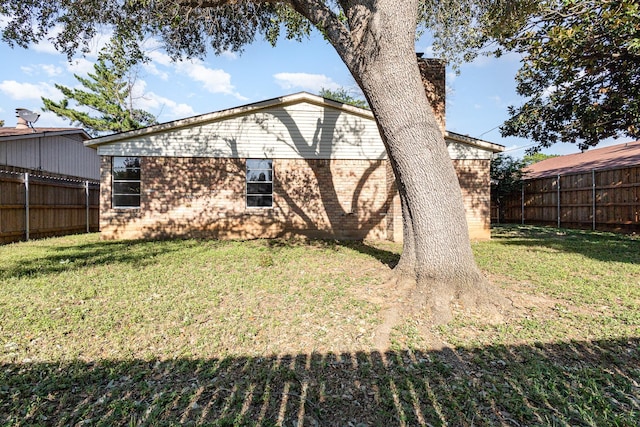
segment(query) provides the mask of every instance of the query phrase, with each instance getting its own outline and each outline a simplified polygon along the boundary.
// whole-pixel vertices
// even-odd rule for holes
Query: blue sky
[[[211,54],[204,59],[173,63],[152,40],[148,44],[151,62],[139,68],[136,81],[137,106],[157,116],[160,123],[302,91],[317,93],[322,87],[333,89],[344,87],[356,91],[355,82],[331,46],[316,33],[311,38],[300,43],[282,39],[275,48],[266,42],[260,40],[247,47],[242,53],[225,53],[219,56]],[[515,92],[514,76],[519,67],[520,57],[513,53],[498,59],[483,57],[462,66],[459,76],[449,70],[447,77],[447,129],[452,131],[504,145],[511,156],[521,157],[532,142],[517,138],[502,138],[497,128],[508,116],[506,107],[524,102]],[[13,126],[15,122],[15,108],[26,108],[40,113],[42,109],[41,95],[58,101],[62,96],[54,86],[55,82],[70,87],[80,87],[73,74],[85,75],[92,71],[96,53],[76,57],[70,62],[49,43],[45,42],[31,47],[27,50],[0,43],[0,56],[2,63],[0,74],[0,119],[5,120],[5,126]],[[35,126],[50,127],[68,127],[69,122],[50,113],[43,113]],[[550,154],[566,154],[580,152],[574,145],[558,144],[542,152]],[[417,42],[415,51],[430,52],[430,46],[425,37]],[[95,40],[94,52],[109,39],[106,35]]]

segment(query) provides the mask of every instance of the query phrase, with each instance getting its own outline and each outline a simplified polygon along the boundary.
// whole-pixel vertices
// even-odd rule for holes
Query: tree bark
[[[367,8],[362,7],[349,16],[354,49],[342,58],[361,87],[375,115],[394,173],[401,201],[403,220],[403,252],[396,270],[398,279],[415,281],[414,301],[426,304],[434,321],[440,324],[451,319],[451,303],[454,298],[460,300],[465,307],[476,305],[482,300],[487,289],[485,280],[476,265],[471,249],[462,196],[457,177],[442,134],[424,91],[415,54],[415,41],[417,0],[378,0]]]
[[[461,192],[456,174],[440,129],[423,87],[415,53],[415,40],[419,0],[346,0],[337,2],[344,13],[339,15],[325,0],[287,0],[288,4],[320,30],[333,46],[363,91],[376,118],[395,176],[401,202],[403,218],[403,252],[396,270],[397,280],[415,283],[414,300],[420,304],[426,303],[433,320],[439,323],[451,319],[451,303],[454,298],[462,302],[464,306],[475,306],[483,299],[488,288],[475,263],[471,249]],[[221,0],[200,3],[205,6],[232,3]],[[246,0],[260,3],[266,0]]]

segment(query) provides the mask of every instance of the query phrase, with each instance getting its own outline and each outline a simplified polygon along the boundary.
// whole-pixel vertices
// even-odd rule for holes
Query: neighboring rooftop
[[[567,155],[550,158],[540,162],[531,165],[525,169],[527,179],[548,177],[560,174],[564,175],[571,174],[588,172],[592,170],[597,170],[640,166],[640,141],[634,141],[601,148],[591,149],[581,153]]]
[[[27,128],[4,127],[0,127],[0,139],[5,139],[11,137],[28,137],[41,136],[46,133],[49,134],[53,133],[62,134],[71,134],[80,133],[86,135],[85,140],[90,138],[83,129],[77,128],[60,128],[36,127],[35,129]]]
[[[39,137],[46,135],[51,136],[77,134],[81,134],[84,140],[92,138],[82,129],[76,128],[37,127],[33,125],[40,118],[40,114],[23,108],[16,108],[16,113],[17,123],[15,127],[0,127],[0,140],[9,140]]]

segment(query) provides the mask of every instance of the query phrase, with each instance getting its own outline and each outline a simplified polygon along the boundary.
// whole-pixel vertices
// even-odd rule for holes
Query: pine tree
[[[61,117],[69,119],[72,125],[84,127],[91,134],[95,135],[107,132],[121,132],[140,128],[157,123],[154,115],[141,109],[134,108],[134,98],[132,92],[136,77],[130,64],[124,58],[123,46],[116,42],[112,42],[101,51],[92,73],[88,73],[88,77],[74,76],[86,90],[78,89],[72,89],[58,84],[54,86],[64,94],[64,99],[57,103],[52,100],[43,97],[44,111],[50,111]],[[72,107],[71,101],[76,105]]]

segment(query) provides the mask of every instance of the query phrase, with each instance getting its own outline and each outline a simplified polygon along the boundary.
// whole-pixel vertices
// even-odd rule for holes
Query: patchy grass
[[[360,299],[357,295],[380,282],[378,261],[358,251],[358,245],[344,246],[332,243],[291,244],[275,241],[223,242],[219,241],[106,242],[84,235],[4,247],[0,275],[3,285],[0,289],[2,331],[10,332],[4,345],[13,349],[2,356],[12,362],[28,361],[91,360],[110,358],[155,358],[243,356],[368,348],[379,308]],[[352,276],[345,264],[358,264],[363,274]]]
[[[328,242],[256,241],[242,242],[203,241],[103,242],[94,234],[0,246],[0,425],[125,425],[304,426],[446,425],[455,426],[606,425],[633,426],[640,425],[640,240],[629,236],[527,227],[506,227],[496,230],[493,241],[473,244],[479,265],[512,302],[502,322],[495,324],[461,311],[451,324],[426,332],[420,319],[407,319],[392,332],[392,349],[383,353],[372,348],[376,327],[380,324],[386,300],[396,297],[385,285],[386,274],[398,259],[399,245]]]

